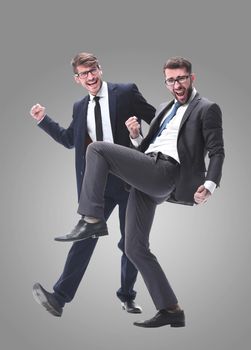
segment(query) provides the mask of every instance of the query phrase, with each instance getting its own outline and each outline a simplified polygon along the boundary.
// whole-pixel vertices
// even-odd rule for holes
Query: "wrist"
[[[139,136],[139,134],[135,135],[136,134],[131,135],[133,134],[130,134],[130,138],[133,139],[137,139]]]
[[[38,124],[44,120],[42,119],[44,119],[46,114],[44,114],[41,118],[37,119],[37,124]]]

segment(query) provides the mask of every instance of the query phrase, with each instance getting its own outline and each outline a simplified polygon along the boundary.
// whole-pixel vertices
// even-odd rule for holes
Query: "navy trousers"
[[[121,237],[118,246],[122,252],[121,263],[121,285],[117,292],[117,296],[122,302],[135,299],[136,293],[133,288],[136,280],[138,271],[125,254],[125,219],[128,197],[129,193],[124,190],[122,182],[117,178],[111,176],[111,178],[108,184],[105,196],[105,206],[104,213],[106,220],[107,220],[116,206],[118,205]],[[89,238],[90,239],[74,242],[68,254],[63,271],[60,277],[53,287],[54,291],[54,295],[62,307],[73,299],[86,270],[97,243],[98,239]]]

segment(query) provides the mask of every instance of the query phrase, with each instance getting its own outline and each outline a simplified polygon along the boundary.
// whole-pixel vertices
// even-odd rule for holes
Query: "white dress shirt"
[[[114,143],[113,137],[110,118],[109,104],[108,89],[107,83],[103,81],[100,89],[96,96],[100,97],[99,101],[101,110],[102,121],[103,137],[103,141]],[[96,141],[96,134],[95,117],[94,113],[95,103],[94,96],[90,94],[90,100],[88,104],[87,117],[87,130],[89,135],[92,140],[92,141]]]

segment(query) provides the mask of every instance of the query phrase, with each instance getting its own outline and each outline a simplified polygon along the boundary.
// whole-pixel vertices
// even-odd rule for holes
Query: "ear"
[[[77,84],[80,84],[80,81],[78,77],[74,76],[74,79]]]
[[[98,66],[98,67],[100,71],[100,72],[101,77],[103,74],[101,65]]]
[[[195,74],[193,73],[191,73],[191,79],[193,83],[195,80]]]

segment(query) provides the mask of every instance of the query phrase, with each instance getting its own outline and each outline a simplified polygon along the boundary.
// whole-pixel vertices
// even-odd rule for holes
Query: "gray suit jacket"
[[[222,125],[222,116],[220,108],[218,105],[201,96],[197,93],[193,100],[189,105],[182,119],[178,135],[177,147],[181,165],[179,177],[176,180],[176,188],[172,195],[168,201],[183,204],[194,205],[194,194],[199,186],[203,184],[205,180],[210,180],[214,182],[219,186],[222,173],[222,169],[224,158],[224,149]],[[151,121],[149,132],[142,142],[140,147],[140,151],[144,152],[148,147],[152,139],[159,127],[160,122],[166,112],[172,105],[174,101],[173,102],[161,104],[158,109],[155,118]],[[209,158],[209,163],[207,169],[204,161],[207,154]]]

